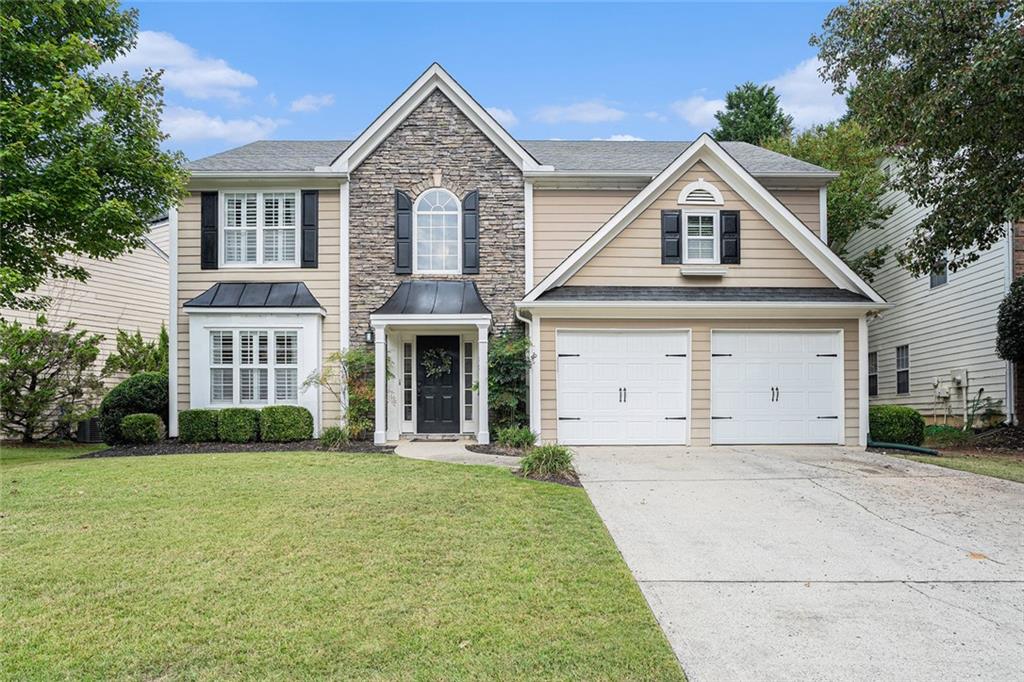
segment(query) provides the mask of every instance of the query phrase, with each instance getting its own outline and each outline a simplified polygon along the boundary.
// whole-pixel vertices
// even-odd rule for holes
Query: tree
[[[119,373],[133,375],[143,372],[161,372],[166,374],[168,369],[168,338],[166,327],[162,324],[160,335],[157,341],[146,342],[138,329],[133,334],[119,328],[116,339],[116,351],[108,356],[104,365],[103,374],[108,375]]]
[[[99,378],[90,371],[98,355],[101,335],[75,330],[75,323],[69,322],[61,331],[49,329],[45,316],[39,315],[35,326],[24,326],[19,322],[0,321],[0,430],[27,443],[40,439],[67,435],[70,425],[88,415],[102,387]]]
[[[1002,359],[1016,363],[1024,363],[1024,276],[1019,276],[1011,285],[1010,289],[999,308],[997,326],[997,340],[996,349],[998,356]]]
[[[781,109],[778,96],[771,85],[758,86],[751,82],[745,82],[726,94],[726,107],[724,111],[718,111],[715,115],[718,125],[711,133],[716,140],[744,141],[753,144],[761,144],[763,140],[791,135],[793,119]]]
[[[881,266],[888,251],[888,246],[873,249],[857,258],[848,258],[847,251],[850,240],[861,229],[877,229],[891,212],[891,207],[883,207],[879,201],[887,186],[887,180],[879,164],[884,156],[884,150],[869,143],[866,131],[856,120],[847,120],[813,127],[794,137],[782,137],[766,141],[764,147],[839,172],[839,176],[828,187],[827,202],[829,247],[849,264],[851,268],[867,281],[871,281],[874,270]]]
[[[159,129],[163,93],[158,74],[148,70],[138,79],[102,73],[99,67],[132,49],[137,37],[137,10],[119,11],[115,0],[0,0],[0,52],[4,56],[0,81],[0,230],[0,307],[42,308],[47,300],[31,295],[46,278],[86,280],[89,273],[74,261],[75,256],[111,259],[141,246],[150,220],[182,197],[185,184],[184,155],[162,151],[159,146],[166,137]]]
[[[849,104],[855,117],[867,128],[872,143],[883,146],[896,162],[895,187],[905,192],[914,204],[933,208],[896,258],[915,275],[926,274],[945,261],[953,271],[971,262],[1004,235],[1003,224],[1024,214],[1024,53],[1023,12],[1021,0],[856,0],[832,10],[824,22],[822,33],[811,38],[823,63],[820,73],[840,93],[849,92]]]

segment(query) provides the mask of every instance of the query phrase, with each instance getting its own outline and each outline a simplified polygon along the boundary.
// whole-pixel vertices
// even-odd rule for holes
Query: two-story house
[[[833,172],[744,143],[717,143],[705,134],[691,142],[528,141],[515,139],[440,66],[432,65],[353,141],[258,142],[193,162],[190,197],[172,214],[173,362],[171,433],[176,433],[176,410],[192,407],[286,403],[308,406],[319,428],[341,420],[343,409],[329,392],[301,386],[334,352],[365,343],[376,352],[375,442],[426,433],[468,434],[488,443],[488,342],[493,333],[522,325],[531,342],[530,425],[545,441],[585,444],[865,443],[867,402],[866,315],[887,304],[826,247],[825,197]]]

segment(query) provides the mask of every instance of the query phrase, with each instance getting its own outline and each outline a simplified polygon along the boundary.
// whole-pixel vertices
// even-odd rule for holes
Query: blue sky
[[[656,140],[689,139],[714,126],[713,114],[727,90],[745,80],[774,83],[799,128],[840,116],[844,106],[816,76],[815,52],[807,40],[820,26],[833,3],[642,4],[472,4],[208,3],[139,3],[141,35],[137,49],[115,66],[135,72],[146,66],[165,69],[166,105],[164,128],[172,137],[168,145],[196,158],[258,139],[338,139],[354,137],[433,61],[438,61],[518,138],[550,139],[640,138]]]

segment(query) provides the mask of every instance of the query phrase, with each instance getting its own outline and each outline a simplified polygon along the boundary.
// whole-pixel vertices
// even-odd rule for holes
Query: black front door
[[[459,336],[418,336],[417,344],[417,433],[458,433],[460,429],[458,405],[459,383]]]

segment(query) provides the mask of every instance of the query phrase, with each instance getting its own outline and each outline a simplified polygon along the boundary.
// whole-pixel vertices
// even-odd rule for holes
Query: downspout
[[[534,348],[533,340],[534,324],[532,317],[525,317],[518,307],[515,310],[515,316],[519,321],[523,322],[526,327],[527,338],[530,339],[531,359],[530,370],[527,377],[528,391],[528,416],[531,429],[539,438],[540,434],[540,414],[534,414],[536,406],[540,402],[534,400],[534,392],[540,390],[540,386],[535,384],[534,378],[535,374],[534,369],[534,363],[539,363],[540,359],[539,354],[539,348]]]

